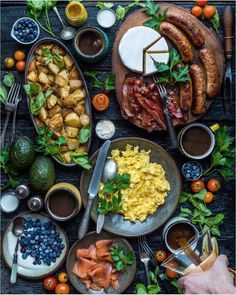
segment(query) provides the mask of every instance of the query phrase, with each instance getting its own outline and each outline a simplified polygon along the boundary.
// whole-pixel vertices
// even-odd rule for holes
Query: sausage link
[[[193,99],[192,112],[197,115],[199,115],[205,112],[206,92],[206,85],[205,76],[203,71],[198,65],[194,64],[190,66],[190,73],[193,83]]]
[[[220,78],[218,69],[217,65],[216,60],[211,50],[207,48],[204,48],[199,51],[199,56],[203,64],[206,74],[207,81],[206,92],[209,97],[214,97],[217,93],[220,87]]]
[[[190,42],[184,34],[175,26],[170,23],[166,22],[162,22],[159,28],[161,33],[166,36],[175,44],[179,51],[182,58],[185,63],[191,63],[193,60],[193,50],[192,46]]]
[[[184,31],[191,40],[191,41],[196,47],[200,48],[204,45],[205,41],[205,38],[203,33],[199,27],[195,24],[194,24],[192,20],[183,15],[172,10],[168,10],[166,17],[166,21],[167,21],[175,25],[179,28]]]
[[[180,104],[181,108],[183,111],[187,111],[191,108],[192,104],[193,97],[192,85],[192,81],[190,80],[180,84]],[[189,74],[186,76],[190,78],[190,75]]]

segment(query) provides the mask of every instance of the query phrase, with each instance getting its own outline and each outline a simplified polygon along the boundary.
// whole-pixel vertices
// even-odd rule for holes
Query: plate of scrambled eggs
[[[118,213],[110,213],[106,215],[104,230],[118,235],[132,237],[147,234],[155,230],[165,223],[171,216],[178,204],[181,187],[181,179],[179,171],[174,161],[166,151],[158,145],[144,138],[123,138],[112,141],[109,151],[108,156],[113,158],[117,162],[118,170],[118,174],[125,175],[129,175],[130,181],[129,186],[121,191],[121,200],[120,204],[122,208]],[[86,208],[87,202],[87,191],[92,174],[92,168],[91,171],[83,171],[80,186],[83,203]],[[91,218],[96,222],[98,215],[98,198],[104,198],[103,189],[104,184],[101,183],[98,196],[94,201],[91,214]],[[90,159],[91,163],[95,163],[98,154],[98,150]]]

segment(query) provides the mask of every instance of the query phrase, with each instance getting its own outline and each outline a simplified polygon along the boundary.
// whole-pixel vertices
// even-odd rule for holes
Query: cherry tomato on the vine
[[[209,19],[211,18],[215,15],[216,11],[216,10],[215,6],[209,5],[208,5],[204,7],[203,10],[203,14],[205,18]]]
[[[191,13],[195,16],[197,17],[201,16],[202,12],[202,8],[199,6],[195,6],[191,9]]]
[[[70,290],[69,285],[65,283],[60,283],[56,286],[55,293],[58,294],[69,294]]]
[[[68,281],[68,277],[67,273],[63,272],[58,275],[58,280],[62,283],[66,283]]]

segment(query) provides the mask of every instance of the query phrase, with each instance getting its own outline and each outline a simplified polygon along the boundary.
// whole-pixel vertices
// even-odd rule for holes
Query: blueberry
[[[186,178],[190,178],[190,174],[186,174]]]
[[[32,26],[31,22],[30,24],[29,22],[28,27],[31,28]]]
[[[25,253],[26,252],[26,248],[21,248],[20,252],[21,250],[21,253]]]

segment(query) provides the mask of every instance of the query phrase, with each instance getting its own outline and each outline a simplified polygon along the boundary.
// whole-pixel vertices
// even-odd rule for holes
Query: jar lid
[[[8,191],[8,192],[3,193],[0,200],[0,206],[1,210],[7,213],[11,213],[17,210],[19,206],[20,202],[19,199],[14,192],[12,192]]]

